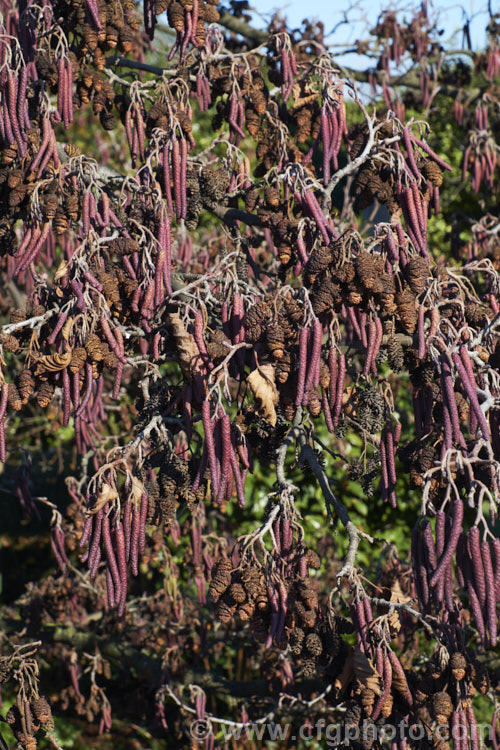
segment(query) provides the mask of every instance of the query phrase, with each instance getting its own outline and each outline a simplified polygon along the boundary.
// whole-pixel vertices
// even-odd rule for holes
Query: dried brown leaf
[[[266,421],[275,426],[277,419],[275,407],[278,402],[278,393],[275,384],[275,372],[272,365],[262,365],[250,373],[247,378],[248,385],[256,400],[259,414]]]

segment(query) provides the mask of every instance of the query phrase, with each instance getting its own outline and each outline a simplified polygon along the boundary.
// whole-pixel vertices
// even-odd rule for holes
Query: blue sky
[[[250,0],[251,7],[265,16],[274,10],[281,10],[293,27],[298,26],[306,16],[322,20],[325,24],[325,31],[332,28],[341,19],[341,11],[335,8],[347,7],[347,3],[341,5],[332,0],[312,0],[308,2],[301,0]],[[429,0],[429,12],[432,18],[437,8],[439,25],[444,31],[443,39],[447,40],[464,25],[465,17],[462,6],[472,21],[471,25],[473,45],[481,44],[484,38],[484,30],[487,20],[487,0],[464,0],[462,5],[453,1],[437,4]],[[353,0],[349,17],[352,21],[352,25],[342,25],[330,41],[336,43],[350,43],[366,35],[366,30],[374,24],[382,8],[395,7],[405,8],[411,3],[386,1]],[[492,12],[500,12],[500,0],[492,0]],[[460,30],[454,41],[456,47],[462,46],[462,34]],[[353,64],[353,60],[344,59],[346,65]]]

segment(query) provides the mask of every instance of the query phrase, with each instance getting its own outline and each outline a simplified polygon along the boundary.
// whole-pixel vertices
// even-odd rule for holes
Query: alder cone
[[[255,606],[254,602],[250,601],[246,601],[239,606],[237,610],[237,614],[242,622],[246,622],[250,621],[253,616],[255,612]]]
[[[465,304],[464,309],[465,317],[468,324],[474,327],[478,326],[483,328],[488,322],[488,316],[486,310],[475,303],[470,302]]]
[[[21,410],[23,404],[21,396],[17,387],[14,383],[8,383],[8,402],[12,409],[16,411]]]
[[[43,695],[31,702],[31,708],[35,717],[47,731],[53,731],[54,727],[54,723],[50,704]]]
[[[169,6],[167,10],[167,17],[169,25],[175,30],[179,32],[184,32],[184,9],[181,3],[177,0],[173,0],[173,2]]]
[[[393,697],[390,692],[385,700],[382,705],[381,712],[381,716],[386,719],[392,714],[393,706]]]
[[[363,287],[368,290],[373,289],[377,275],[376,265],[373,256],[363,249],[358,254],[354,262],[356,273]]]
[[[324,271],[331,263],[333,259],[332,253],[330,248],[323,246],[319,246],[314,249],[310,257],[306,267],[306,272],[307,278],[310,283],[313,283],[317,275]]]
[[[423,174],[430,183],[435,186],[440,187],[443,182],[443,173],[441,169],[437,163],[431,160],[426,160],[424,164],[421,169]]]
[[[71,354],[71,360],[69,366],[70,372],[75,373],[81,371],[85,364],[87,357],[87,350],[83,347],[76,347]]]
[[[239,583],[232,583],[229,588],[229,594],[235,602],[239,603],[239,604],[243,603],[246,599],[246,593],[244,587]]]
[[[91,334],[85,343],[85,349],[90,359],[94,362],[98,362],[103,360],[106,354],[108,347],[101,341],[97,335]]]
[[[17,387],[23,403],[27,403],[29,397],[33,394],[35,387],[35,381],[33,376],[30,370],[23,370],[20,374],[17,379]]]
[[[416,307],[416,299],[412,292],[409,289],[405,289],[396,295],[396,304],[400,322],[404,330],[410,335],[414,333],[416,329],[418,320],[418,315]]]
[[[37,402],[39,406],[43,408],[47,407],[52,399],[54,392],[54,385],[46,381],[40,384],[37,396]]]
[[[405,271],[408,282],[412,292],[417,296],[421,294],[426,289],[427,283],[427,279],[430,275],[430,270],[427,262],[420,256],[415,256],[406,264]]]
[[[404,361],[404,353],[403,348],[400,342],[394,336],[389,339],[387,346],[388,362],[391,368],[395,373],[399,372],[403,369]]]
[[[317,669],[315,659],[311,658],[305,658],[302,663],[302,673],[305,679],[308,679],[313,677]]]
[[[6,351],[13,353],[17,353],[21,348],[19,342],[15,336],[8,334],[0,334],[0,342]]]
[[[458,681],[463,680],[465,676],[467,667],[467,663],[465,658],[463,654],[459,652],[456,652],[451,655],[450,662],[450,669],[454,678]]]
[[[317,633],[310,633],[307,637],[305,641],[305,649],[313,656],[319,656],[323,651],[323,646],[321,638]]]
[[[261,128],[261,118],[256,110],[251,105],[247,103],[245,110],[245,121],[246,127],[249,132],[253,137],[257,136]],[[247,208],[247,210],[253,210],[253,208]]]
[[[450,695],[447,692],[444,691],[433,694],[430,708],[431,714],[437,721],[441,717],[447,720],[453,712],[453,703]]]
[[[361,698],[361,703],[367,716],[371,716],[373,712],[373,707],[375,702],[376,696],[373,690],[369,688],[364,688],[361,693],[360,700]]]
[[[285,344],[285,337],[283,329],[278,324],[273,324],[266,329],[266,342],[270,352],[275,359],[280,360],[284,356]]]
[[[25,308],[21,307],[11,312],[10,317],[10,323],[15,324],[23,321],[27,319],[27,313]]]
[[[305,634],[303,629],[297,626],[291,630],[290,635],[290,644],[291,650],[294,655],[300,655],[302,650],[305,638]]]
[[[219,598],[228,588],[231,582],[231,562],[227,557],[223,557],[218,563],[215,568],[209,588],[208,593],[213,602],[217,602]]]

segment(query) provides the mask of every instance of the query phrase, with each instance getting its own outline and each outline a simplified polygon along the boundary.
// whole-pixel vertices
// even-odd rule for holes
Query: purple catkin
[[[123,524],[123,529],[125,548],[125,558],[128,563],[130,557],[131,535],[131,523],[132,501],[128,498],[122,505],[122,510],[123,516],[122,520]]]
[[[368,654],[370,653],[370,646],[367,639],[367,625],[363,600],[361,598],[351,606],[351,611],[354,627],[355,625],[358,642],[363,651]]]
[[[477,629],[482,642],[483,646],[487,646],[486,630],[481,607],[478,596],[474,587],[473,575],[470,561],[469,560],[467,566],[463,571],[465,581],[470,602],[470,608],[476,623]]]
[[[64,368],[62,371],[63,393],[63,427],[68,425],[71,409],[71,391],[70,376],[68,368]]]
[[[71,60],[67,59],[65,68],[66,84],[66,92],[64,114],[64,122],[66,130],[73,121],[73,73]],[[104,224],[107,224],[106,220]]]
[[[226,414],[224,414],[221,419],[222,458],[221,463],[222,468],[218,491],[214,501],[218,505],[222,502],[227,486],[231,469],[231,450],[232,446],[231,441],[231,424],[230,417]]]
[[[393,428],[391,419],[389,418],[386,422],[385,436],[388,473],[389,481],[392,485],[395,485],[397,480],[395,466],[395,452]]]
[[[360,340],[362,339],[361,329],[358,321],[356,313],[357,309],[352,306],[348,306],[347,310],[348,318],[351,323],[357,338]]]
[[[65,64],[63,58],[59,58],[57,62],[58,82],[57,106],[57,110],[62,121],[64,115],[66,90]]]
[[[466,706],[466,716],[470,731],[469,734],[471,742],[471,750],[479,750],[479,737],[478,728],[475,715],[474,710],[470,701],[467,701]]]
[[[422,360],[425,356],[426,352],[425,336],[424,323],[425,309],[423,305],[419,305],[418,318],[418,358]]]
[[[407,685],[407,681],[406,674],[402,665],[399,659],[395,653],[391,649],[389,652],[389,658],[391,665],[393,673],[397,674],[402,681],[404,679]],[[407,702],[411,707],[413,704],[413,697],[408,686],[405,697]]]
[[[305,244],[304,240],[301,234],[299,234],[296,241],[296,245],[300,260],[301,260],[304,265],[308,263],[309,258]]]
[[[301,329],[299,337],[299,365],[297,387],[297,392],[295,402],[296,406],[302,405],[305,389],[305,384],[307,368],[308,352],[309,328],[305,327]]]
[[[328,398],[326,390],[322,387],[322,406],[326,425],[329,432],[332,433],[334,432],[334,425],[332,415]]]
[[[62,574],[65,575],[66,571],[66,563],[62,556],[55,537],[55,530],[51,530],[50,540],[51,548],[57,563],[60,569]]]
[[[141,496],[140,515],[139,538],[139,553],[144,555],[146,543],[146,525],[148,513],[149,505],[148,495],[145,491]]]
[[[93,380],[93,367],[91,362],[86,362],[85,367],[86,386],[84,396],[80,404],[77,409],[75,407],[75,417],[81,417],[86,407],[90,400],[92,392]]]
[[[90,544],[88,563],[89,574],[91,579],[95,577],[101,557],[101,545],[102,521],[104,514],[104,510],[101,508],[95,516],[95,521],[93,527],[92,540]]]
[[[378,675],[383,679],[384,669],[384,654],[382,648],[378,645],[375,650],[375,665]]]
[[[436,542],[435,546],[436,552],[436,559],[439,560],[444,550],[446,517],[445,513],[441,510],[439,510],[436,515],[435,532],[435,536]],[[442,601],[445,581],[445,577],[443,575],[438,582],[436,592],[436,598],[437,602]]]
[[[329,351],[328,365],[329,369],[330,376],[329,385],[329,402],[330,410],[334,408],[336,393],[337,367],[337,352],[334,346],[332,346]]]
[[[385,438],[385,434],[382,434],[380,442],[380,449],[381,471],[381,478],[379,487],[383,501],[387,502],[388,498],[389,482],[389,476],[387,462],[387,450]],[[385,433],[385,430],[382,432]]]
[[[286,558],[290,552],[293,539],[293,535],[289,518],[285,518],[281,517],[281,530],[282,546],[281,555]]]
[[[399,260],[399,253],[393,232],[389,230],[386,236],[386,242],[388,253],[392,261],[396,264]]]
[[[134,576],[138,576],[139,543],[141,518],[140,507],[134,504],[132,511],[131,533],[130,544],[130,556],[129,556],[131,571]]]
[[[272,613],[270,630],[265,646],[266,650],[271,647],[278,626],[279,616],[279,600],[277,592],[273,584],[268,584],[267,587],[268,598],[271,606],[271,611]]]
[[[238,500],[239,507],[245,507],[245,499],[244,482],[238,463],[237,457],[233,446],[231,445],[230,459],[231,467],[233,472]]]
[[[109,608],[112,609],[117,603],[115,596],[113,581],[110,571],[108,567],[106,567],[105,575],[107,595],[107,603]]]
[[[216,456],[213,432],[214,434],[214,426],[213,421],[210,415],[210,402],[206,400],[202,402],[202,419],[205,435],[205,444],[210,471],[213,490],[214,495],[217,496],[219,491],[219,464]]]
[[[319,320],[315,319],[313,326],[311,354],[308,363],[309,367],[308,368],[304,386],[304,395],[302,403],[304,403],[304,398],[308,398],[309,391],[313,385],[318,366],[320,365],[321,356],[322,330],[322,326]]]
[[[473,526],[469,531],[467,535],[467,547],[472,566],[474,585],[481,607],[484,608],[486,601],[486,587],[485,574],[482,562],[479,527]]]
[[[478,422],[484,439],[490,441],[490,431],[483,412],[480,406],[477,396],[477,388],[474,377],[473,372],[471,377],[470,369],[465,364],[466,360],[472,365],[466,347],[460,347],[460,355],[455,353],[451,356],[456,366],[463,386],[469,399],[470,404]]]
[[[1,387],[0,404],[0,461],[5,463],[6,457],[5,432],[5,427],[4,422],[7,409],[9,390],[8,383],[4,382]]]
[[[118,613],[120,617],[124,613],[127,591],[127,570],[126,549],[123,525],[118,523],[114,531],[114,537],[120,582],[120,593]]]
[[[411,181],[410,185],[417,218],[418,222],[418,228],[423,241],[425,242],[427,229],[426,224],[426,216],[424,215],[424,211],[421,200],[421,196],[419,190],[418,185],[415,181]]]
[[[8,78],[7,84],[8,102],[8,106],[11,125],[15,140],[18,146],[21,157],[24,157],[26,153],[26,144],[21,133],[20,127],[23,127],[23,123],[18,121],[17,110],[18,88],[18,82],[17,77],[13,76]]]
[[[376,332],[375,333],[375,341],[373,353],[371,359],[371,370],[373,375],[377,378],[377,367],[376,360],[382,343],[383,337],[383,329],[382,322],[378,316],[374,319]]]
[[[336,395],[333,419],[334,427],[338,424],[342,408],[342,402],[344,387],[346,368],[346,362],[344,353],[340,353],[338,359],[338,375],[336,387]]]
[[[494,570],[495,592],[495,596],[497,603],[500,601],[500,539],[496,538],[493,540],[494,558]]]
[[[495,580],[489,544],[487,540],[483,540],[480,545],[486,588],[486,609],[488,628],[489,632],[490,644],[495,648],[497,640],[497,620],[496,607]]]
[[[453,168],[445,162],[424,142],[417,137],[411,134],[411,140],[421,148],[441,167],[445,170],[452,171]]]
[[[453,434],[457,443],[462,449],[466,451],[467,447],[462,433],[460,429],[460,424],[457,406],[454,393],[452,376],[449,362],[445,352],[442,352],[440,356],[441,368],[441,383],[443,398],[444,415],[448,409]]]
[[[181,181],[181,172],[180,149],[179,141],[175,138],[172,143],[171,155],[174,191],[175,209],[177,220],[180,220],[181,216],[182,206]]]
[[[85,271],[83,275],[84,275],[85,280],[89,282],[96,290],[101,292],[103,288],[101,283],[88,271]]]
[[[422,535],[418,534],[417,540],[418,550],[418,574],[420,578],[423,596],[423,601],[424,609],[427,609],[430,599],[430,588],[428,570],[428,563],[426,557],[426,552]]]
[[[168,208],[171,213],[173,213],[173,204],[171,188],[170,165],[169,167],[170,152],[169,145],[170,144],[166,143],[163,149],[162,155],[163,175],[163,187]]]
[[[165,260],[165,254],[161,242],[156,255],[156,261],[154,282],[154,305],[157,309],[161,304],[164,297],[164,292],[163,285],[164,279],[163,268]]]
[[[287,610],[288,594],[283,580],[279,580],[279,599],[280,603],[278,624],[276,630],[275,637],[277,643],[281,640],[284,628]]]
[[[444,577],[444,598],[445,606],[449,613],[455,612],[455,605],[453,597],[454,587],[452,573],[452,566],[450,565],[447,570]]]
[[[326,220],[324,215],[314,194],[311,189],[307,189],[304,193],[304,201],[312,216],[315,220],[319,230],[323,237],[325,244],[330,244],[330,236],[326,224]]]
[[[279,518],[273,523],[273,531],[275,543],[274,545],[274,549],[278,555],[281,555],[281,527],[280,523]]]
[[[403,139],[405,147],[407,151],[408,157],[408,163],[413,174],[417,181],[421,176],[416,161],[411,141],[411,135],[408,128],[404,127],[402,133]]]
[[[80,547],[84,547],[88,543],[90,538],[92,534],[93,524],[94,515],[89,515],[85,520],[82,535],[79,544]]]
[[[34,172],[39,166],[47,150],[51,150],[51,135],[52,127],[49,120],[46,116],[42,121],[42,140],[37,155],[30,166],[30,173]]]
[[[413,192],[411,188],[408,188],[401,192],[399,196],[405,217],[408,234],[414,236],[414,243],[420,251],[423,256],[426,251],[424,238],[421,233],[417,210],[415,204]]]
[[[6,94],[7,84],[4,84],[4,99],[2,105],[3,118],[5,131],[5,139],[8,145],[12,145],[14,143],[15,139],[12,129],[11,120],[9,109],[8,99],[8,95]]]
[[[180,172],[181,180],[181,218],[185,218],[187,211],[187,196],[186,189],[187,167],[187,158],[188,148],[186,139],[183,138],[180,143],[181,174]]]
[[[107,561],[107,565],[110,571],[112,577],[116,602],[120,602],[121,592],[121,586],[120,575],[116,559],[111,536],[110,523],[109,515],[108,517],[105,513],[102,520],[102,535]]]
[[[448,539],[447,539],[445,548],[440,558],[437,562],[437,566],[431,577],[430,583],[433,589],[451,564],[453,555],[455,552],[462,530],[462,524],[464,511],[463,502],[459,499],[455,499],[452,504],[452,522]]]
[[[434,546],[434,542],[431,525],[429,520],[425,519],[421,526],[421,533],[428,574],[429,576],[436,568],[436,555]]]
[[[372,722],[378,719],[381,710],[390,693],[392,681],[392,672],[391,663],[386,653],[384,656],[383,683],[384,687],[383,691],[375,704],[371,718]]]
[[[22,66],[19,75],[19,81],[17,97],[17,119],[20,126],[25,132],[31,128],[29,118],[27,93],[28,75],[28,66]]]
[[[39,236],[40,232],[40,225],[37,223],[32,227],[27,226],[26,222],[24,222],[23,226],[25,230],[24,234],[23,239],[17,249],[13,254],[12,258],[17,258],[23,255],[27,248],[31,246],[33,240]]]

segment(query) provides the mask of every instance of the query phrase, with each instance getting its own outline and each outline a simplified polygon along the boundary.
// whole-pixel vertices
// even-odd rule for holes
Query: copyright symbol
[[[190,726],[190,734],[192,738],[196,740],[201,741],[207,738],[210,734],[210,724],[205,720],[197,720],[192,722]]]

